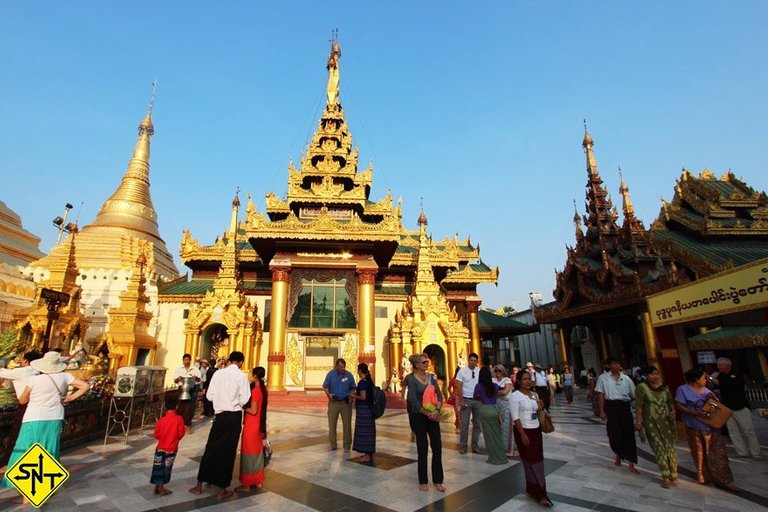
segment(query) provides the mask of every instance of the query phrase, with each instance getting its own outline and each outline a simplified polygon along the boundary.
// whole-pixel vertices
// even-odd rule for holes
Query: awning
[[[723,349],[738,349],[756,347],[768,347],[768,326],[755,326],[753,327],[725,327],[709,331],[705,333],[693,336],[688,339],[690,349],[693,351]]]

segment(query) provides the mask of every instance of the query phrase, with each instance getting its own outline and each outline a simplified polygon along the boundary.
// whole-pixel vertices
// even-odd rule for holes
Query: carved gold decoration
[[[286,354],[286,373],[293,386],[302,386],[301,372],[303,365],[303,360],[301,351],[299,347],[299,342],[295,333],[292,333],[287,345]]]

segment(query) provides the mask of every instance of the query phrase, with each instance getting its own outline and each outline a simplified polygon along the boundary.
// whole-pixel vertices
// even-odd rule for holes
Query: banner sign
[[[654,327],[680,323],[697,319],[768,306],[768,258],[717,274],[691,283],[649,296],[647,299],[651,322]]]

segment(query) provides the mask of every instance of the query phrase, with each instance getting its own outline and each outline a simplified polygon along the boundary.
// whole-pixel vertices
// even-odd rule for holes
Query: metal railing
[[[746,389],[746,396],[752,409],[759,408],[764,408],[768,407],[768,385],[764,384],[749,384]]]

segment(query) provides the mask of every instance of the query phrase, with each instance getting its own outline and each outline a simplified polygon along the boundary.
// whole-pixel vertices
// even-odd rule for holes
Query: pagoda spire
[[[620,176],[620,186],[619,190],[622,197],[622,209],[624,214],[625,220],[629,218],[634,218],[634,207],[631,201],[629,192],[629,188],[623,179],[622,171],[620,165],[618,168],[618,172]]]
[[[151,199],[149,175],[150,143],[154,130],[152,119],[152,111],[155,99],[156,82],[154,82],[152,95],[147,113],[138,126],[138,138],[126,171],[117,189],[103,204],[95,220],[90,226],[103,226],[129,229],[142,231],[161,242],[157,221],[157,215]]]
[[[238,186],[234,197],[232,203],[232,210],[230,226],[229,232],[234,234],[237,230],[238,217],[238,213],[240,204],[239,195],[240,188]]]
[[[339,62],[341,55],[341,49],[338,40],[338,29],[333,29],[330,40],[331,46],[330,54],[326,67],[328,71],[327,94],[327,108],[330,110],[336,110],[339,105]]]
[[[593,148],[594,142],[588,131],[586,119],[584,119],[584,136],[582,144],[586,154],[586,158],[587,170],[589,174],[594,175],[598,175],[598,166],[594,155]]]
[[[621,167],[619,167],[618,170],[620,177],[620,184],[619,191],[622,197],[622,208],[624,220],[623,226],[626,231],[634,237],[635,235],[644,233],[645,229],[641,221],[636,217],[634,207],[630,197],[629,188],[623,179]]]
[[[420,242],[417,260],[416,282],[414,291],[414,295],[418,298],[429,296],[435,296],[439,295],[439,288],[435,280],[431,262],[431,255],[432,243],[427,233],[426,229],[428,221],[422,206],[421,212],[418,218],[419,230],[419,238]]]
[[[587,129],[586,120],[584,120],[585,133],[582,145],[586,154],[588,180],[586,195],[586,208],[587,212],[586,219],[587,235],[590,239],[596,236],[601,239],[604,235],[614,235],[618,233],[618,227],[616,223],[618,216],[605,188],[599,172],[593,149],[594,142]]]
[[[583,236],[583,231],[581,217],[578,211],[575,198],[573,201],[574,210],[574,214],[573,219],[576,237],[577,240],[580,240]]]

